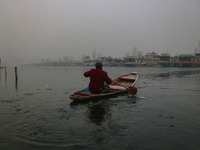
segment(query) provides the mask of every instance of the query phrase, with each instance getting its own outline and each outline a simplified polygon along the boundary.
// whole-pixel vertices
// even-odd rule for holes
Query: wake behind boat
[[[78,91],[74,93],[70,96],[70,99],[77,100],[81,100],[79,101],[90,99],[95,99],[100,98],[109,97],[120,94],[124,93],[129,92],[129,88],[134,86],[138,78],[138,76],[137,72],[131,72],[133,73],[126,74],[116,78],[116,79],[112,80],[114,81],[109,85],[110,87],[110,92],[106,93],[94,94],[90,92],[84,91],[85,90]],[[133,95],[137,93],[137,89],[135,88],[136,90],[134,94],[131,95]]]

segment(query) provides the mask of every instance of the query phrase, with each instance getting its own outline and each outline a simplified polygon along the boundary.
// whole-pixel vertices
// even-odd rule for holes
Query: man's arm
[[[84,73],[85,78],[86,77],[89,77],[90,75],[91,70],[90,72],[90,70]]]
[[[106,72],[106,79],[105,80],[107,84],[113,83],[112,82],[111,78],[109,78]]]

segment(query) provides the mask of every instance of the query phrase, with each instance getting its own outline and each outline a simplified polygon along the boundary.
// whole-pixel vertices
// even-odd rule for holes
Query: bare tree
[[[135,46],[132,51],[132,56],[136,58],[138,57],[138,47]]]
[[[86,56],[84,53],[81,58],[82,61],[84,61]]]
[[[200,41],[199,39],[198,45],[199,51],[200,49]]]
[[[196,46],[194,49],[195,54],[196,53],[198,52],[198,48]]]
[[[138,57],[138,47],[135,47],[133,48],[134,52],[134,57]]]
[[[197,46],[198,47],[194,47],[194,52],[196,53],[200,52],[200,39]]]
[[[143,54],[142,50],[141,52],[140,50],[138,53],[138,58],[142,58]]]
[[[103,54],[99,53],[98,55],[97,53],[97,62],[101,56],[102,57]]]
[[[93,50],[92,53],[93,61],[97,60],[96,59],[96,50]]]
[[[127,53],[125,55],[126,57],[130,57],[128,56],[131,54]]]

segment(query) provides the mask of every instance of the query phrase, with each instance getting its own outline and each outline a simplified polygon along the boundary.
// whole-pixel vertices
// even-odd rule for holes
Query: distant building
[[[158,61],[160,60],[159,56],[161,55],[159,55],[154,52],[150,53],[147,53],[144,57],[144,63],[146,63],[148,67],[149,66],[157,66],[158,65]]]
[[[158,62],[158,64],[164,67],[170,67],[174,66],[174,61],[175,61],[174,57],[172,57],[168,55],[164,56],[166,55],[163,55],[159,56],[160,60]]]
[[[160,56],[160,61],[159,59],[158,64],[164,67],[200,67],[200,56],[196,56],[191,54],[181,54],[175,57],[165,56]]]
[[[125,57],[123,61],[124,62],[124,66],[129,67],[133,67],[137,65],[135,65],[136,61],[136,60],[134,56],[127,56],[129,57]]]
[[[93,60],[89,58],[91,57],[89,56],[85,56],[83,59],[83,64],[86,66],[93,66],[94,64]]]
[[[100,57],[99,56],[98,61],[101,61],[103,65],[107,66],[111,66],[113,61],[113,59],[110,55],[109,57]]]
[[[121,58],[115,58],[114,60],[113,58],[112,66],[123,66],[123,62]]]
[[[195,52],[194,53],[195,56],[199,56],[200,58],[200,50]]]
[[[200,67],[200,58],[199,56],[195,56],[191,54],[181,54],[177,57],[175,57],[175,59],[174,66],[181,67]]]

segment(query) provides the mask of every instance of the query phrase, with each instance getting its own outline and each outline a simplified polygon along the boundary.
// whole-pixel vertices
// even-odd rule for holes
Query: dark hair
[[[96,68],[102,68],[102,66],[103,66],[101,62],[97,62],[95,65]]]

